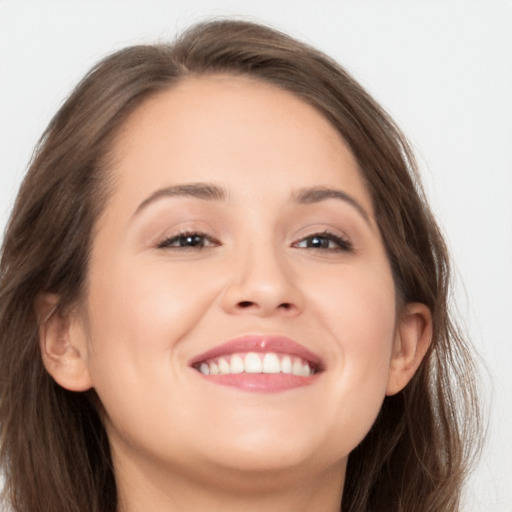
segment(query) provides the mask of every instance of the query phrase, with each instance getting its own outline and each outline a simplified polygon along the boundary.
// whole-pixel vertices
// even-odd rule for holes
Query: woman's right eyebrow
[[[207,200],[225,200],[227,196],[227,192],[222,188],[216,185],[208,183],[191,183],[189,184],[183,184],[166,187],[157,190],[139,204],[133,215],[135,216],[152,203],[164,197],[190,197]]]

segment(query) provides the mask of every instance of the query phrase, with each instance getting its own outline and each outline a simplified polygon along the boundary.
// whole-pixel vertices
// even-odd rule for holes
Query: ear
[[[58,309],[59,297],[53,294],[42,294],[36,299],[35,306],[39,329],[39,337],[40,347],[43,363],[47,371],[60,386],[71,391],[86,391],[92,387],[87,361],[87,347],[85,331],[79,319],[72,312],[63,313]]]
[[[409,303],[405,307],[397,327],[396,337],[391,358],[389,376],[386,392],[387,395],[394,395],[403,389],[411,379],[418,368],[430,345],[432,340],[432,317],[430,309],[426,305],[419,303]]]

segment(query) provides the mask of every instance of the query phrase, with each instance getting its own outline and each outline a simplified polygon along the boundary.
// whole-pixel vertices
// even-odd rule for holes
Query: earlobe
[[[53,294],[45,294],[38,297],[35,304],[36,312],[39,328],[39,342],[43,363],[47,371],[60,386],[71,391],[85,391],[91,388],[92,384],[88,369],[87,358],[87,347],[85,333],[80,323],[70,312],[65,314],[58,309],[59,297]]]
[[[411,379],[421,363],[432,341],[432,317],[430,309],[424,304],[418,303],[411,303],[406,305],[402,316],[397,327],[396,337],[391,360],[388,383],[386,391],[386,395],[394,395],[403,389]]]

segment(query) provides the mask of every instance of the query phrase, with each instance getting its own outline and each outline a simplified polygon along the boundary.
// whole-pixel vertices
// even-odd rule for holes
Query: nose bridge
[[[293,271],[283,251],[269,240],[265,241],[252,240],[240,245],[233,255],[232,267],[229,284],[225,294],[225,306],[232,311],[251,311],[260,314],[270,314],[275,311],[298,311],[301,306],[300,294],[298,290],[296,281],[293,277]]]
[[[241,261],[241,276],[242,280],[247,282],[248,288],[255,287],[255,289],[269,290],[277,290],[281,287],[290,279],[290,269],[284,264],[283,257],[273,244],[267,242],[258,244],[256,243],[246,245]]]

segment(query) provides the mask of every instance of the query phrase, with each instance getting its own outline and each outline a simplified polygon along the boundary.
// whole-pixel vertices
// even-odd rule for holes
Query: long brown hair
[[[34,303],[43,292],[59,295],[61,311],[81,301],[95,222],[114,184],[109,182],[109,152],[116,134],[129,114],[151,96],[190,76],[217,73],[248,75],[290,91],[313,106],[331,122],[352,149],[373,200],[377,220],[386,247],[400,299],[427,304],[433,314],[433,342],[415,377],[401,393],[386,398],[377,420],[368,435],[350,455],[341,510],[353,512],[453,512],[458,510],[462,484],[477,442],[478,418],[473,367],[467,346],[453,322],[448,307],[449,263],[444,241],[425,200],[410,147],[392,120],[345,70],[322,53],[275,30],[245,21],[223,20],[199,24],[183,34],[174,43],[131,47],[120,51],[100,62],[80,83],[51,122],[41,140],[20,191],[4,239],[0,271],[0,454],[5,478],[5,497],[15,512],[114,512],[117,506],[116,489],[108,441],[93,391],[78,394],[59,387],[44,370],[40,354]]]

